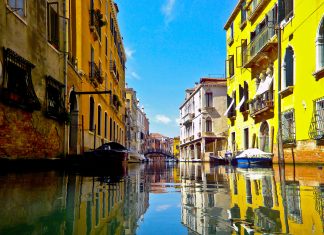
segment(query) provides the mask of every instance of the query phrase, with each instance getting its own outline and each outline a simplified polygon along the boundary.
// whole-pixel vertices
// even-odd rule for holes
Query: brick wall
[[[312,140],[305,140],[303,141],[298,141],[296,146],[294,147],[288,147],[284,148],[284,154],[285,162],[288,163],[324,163],[324,145],[320,145],[316,144],[316,141]],[[278,161],[277,146],[274,146],[274,157],[273,162],[277,163]]]
[[[42,112],[26,112],[20,109],[6,106],[0,103],[0,157],[5,157],[13,159],[22,158],[50,158],[60,156],[64,151],[64,125],[60,124],[56,121],[45,117]]]

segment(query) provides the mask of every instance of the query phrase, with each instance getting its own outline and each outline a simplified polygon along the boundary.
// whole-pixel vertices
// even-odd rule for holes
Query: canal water
[[[284,169],[276,165],[271,168],[235,168],[227,166],[214,166],[210,164],[153,162],[146,164],[129,164],[127,169],[120,175],[97,174],[87,174],[76,172],[50,171],[42,172],[3,172],[0,176],[0,234],[81,234],[140,234],[277,234],[324,234],[324,169],[318,166],[286,165]]]

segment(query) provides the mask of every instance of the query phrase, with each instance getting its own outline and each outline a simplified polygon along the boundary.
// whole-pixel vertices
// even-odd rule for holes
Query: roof
[[[238,2],[230,16],[226,23],[225,22],[224,29],[227,30],[229,28],[231,24],[234,20],[241,8],[241,2],[244,0],[238,0]]]
[[[227,85],[226,81],[228,81],[224,78],[202,78],[201,77],[200,82],[195,88],[193,92],[184,102],[180,107],[179,109],[180,109],[189,101],[192,96],[194,96],[197,91],[204,85],[211,84],[216,85],[222,87],[226,87]],[[186,92],[188,90],[187,88]]]

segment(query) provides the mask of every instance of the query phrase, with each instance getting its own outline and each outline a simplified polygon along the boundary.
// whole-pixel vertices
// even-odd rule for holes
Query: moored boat
[[[245,150],[238,155],[232,160],[232,164],[236,165],[236,164],[243,167],[246,166],[264,166],[271,165],[272,163],[273,154],[262,151],[256,148],[253,148]]]

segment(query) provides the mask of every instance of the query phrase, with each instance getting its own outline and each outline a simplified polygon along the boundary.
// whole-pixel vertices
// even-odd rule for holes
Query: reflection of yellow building
[[[323,173],[316,168],[308,167],[301,167],[292,168],[286,169],[286,175],[285,180],[280,181],[279,174],[279,169],[276,169],[277,175],[274,174],[272,169],[237,169],[236,173],[231,174],[230,184],[232,201],[231,203],[230,216],[235,227],[242,233],[253,230],[255,234],[272,233],[309,234],[322,234],[324,231],[324,188],[322,182]],[[306,178],[306,171],[312,171],[317,173],[312,173]]]
[[[69,45],[68,88],[69,104],[71,116],[71,121],[69,139],[69,149],[70,153],[79,153],[90,148],[99,147],[103,142],[114,141],[125,144],[125,63],[126,59],[121,35],[119,31],[117,19],[118,7],[112,0],[93,0],[85,2],[72,0],[68,6],[70,18],[70,34],[68,40]]]
[[[324,132],[324,93],[322,88],[324,84],[324,49],[324,6],[321,1],[312,0],[304,1],[287,0],[283,1],[271,0],[239,0],[235,8],[225,25],[227,40],[227,51],[226,68],[228,91],[228,110],[224,113],[228,116],[229,130],[229,144],[233,152],[253,147],[257,147],[262,150],[277,153],[278,111],[278,83],[279,79],[278,70],[281,70],[280,91],[281,102],[282,136],[286,162],[292,161],[303,162],[324,162],[323,146]],[[281,65],[278,69],[278,33],[279,24],[281,29]],[[283,6],[278,11],[278,2],[282,2]],[[279,11],[281,16],[278,23],[277,16]],[[275,161],[279,160],[275,157]]]

